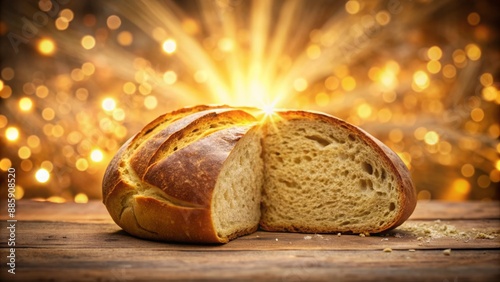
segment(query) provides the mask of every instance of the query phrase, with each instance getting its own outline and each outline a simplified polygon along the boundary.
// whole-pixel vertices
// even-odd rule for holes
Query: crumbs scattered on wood
[[[493,239],[497,238],[495,236],[491,234],[487,234],[482,232],[478,232],[476,238],[479,239]]]
[[[471,240],[480,239],[494,239],[500,235],[500,232],[496,229],[489,228],[480,230],[473,228],[469,230],[460,230],[455,225],[447,224],[439,219],[432,222],[406,222],[397,229],[404,232],[403,234],[397,233],[392,236],[397,237],[402,235],[407,236],[416,236],[418,241],[422,241],[426,238],[425,242],[430,242],[431,239],[444,238],[451,238],[462,241],[467,243]]]

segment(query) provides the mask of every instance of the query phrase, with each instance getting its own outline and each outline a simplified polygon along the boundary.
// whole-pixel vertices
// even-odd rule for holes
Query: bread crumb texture
[[[237,233],[241,230],[256,227],[260,219],[261,214],[260,210],[261,194],[261,190],[263,178],[260,140],[260,135],[256,132],[250,132],[238,142],[237,146],[233,149],[221,171],[214,191],[212,203],[212,220],[219,237],[227,237]]]
[[[404,209],[402,200],[403,192],[398,181],[400,177],[391,164],[361,133],[343,123],[333,124],[325,121],[306,118],[291,119],[276,122],[268,126],[263,141],[264,172],[263,215],[261,223],[265,230],[277,231],[316,232],[320,233],[347,232],[366,234],[379,232],[393,226]]]

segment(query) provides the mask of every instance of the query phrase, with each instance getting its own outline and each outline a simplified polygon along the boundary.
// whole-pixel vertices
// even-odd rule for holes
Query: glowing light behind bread
[[[38,197],[59,202],[66,200],[81,202],[100,196],[98,187],[106,164],[124,141],[159,114],[184,106],[208,103],[259,107],[271,118],[275,108],[294,108],[326,111],[364,128],[378,137],[398,153],[413,172],[420,198],[465,199],[491,199],[500,178],[498,161],[500,128],[497,117],[500,100],[497,74],[491,64],[491,48],[487,46],[496,39],[494,29],[487,21],[489,9],[478,5],[461,6],[453,1],[390,1],[402,5],[390,8],[385,1],[257,1],[223,0],[182,3],[150,1],[103,2],[92,4],[103,9],[85,10],[74,0],[56,7],[50,0],[21,4],[26,14],[9,13],[0,23],[2,35],[21,34],[22,17],[31,20],[36,11],[54,14],[38,26],[35,36],[19,46],[19,53],[15,54],[8,44],[9,54],[0,67],[0,130],[3,148],[0,158],[0,170],[5,171],[11,166],[18,168],[19,197]],[[440,23],[455,27],[444,29],[435,25],[438,17]],[[439,179],[429,184],[428,178]]]

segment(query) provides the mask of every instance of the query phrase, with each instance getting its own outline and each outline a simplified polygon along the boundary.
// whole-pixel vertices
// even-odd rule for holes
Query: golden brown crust
[[[224,243],[231,239],[254,231],[257,227],[246,230],[241,230],[227,238],[218,237],[211,219],[211,198],[219,172],[225,161],[238,141],[250,128],[255,119],[244,111],[228,109],[222,106],[211,107],[200,106],[184,109],[164,115],[156,119],[123,145],[108,166],[103,181],[103,201],[114,221],[128,233],[146,239],[183,242],[212,243]],[[155,156],[156,152],[171,143],[177,142],[192,130],[193,126],[208,123],[215,120],[222,120],[222,127],[213,129],[213,133],[204,136],[167,156]],[[224,122],[229,126],[225,129]]]
[[[141,229],[151,231],[149,239],[164,240],[182,242],[193,242],[216,243],[224,242],[224,238],[218,238],[211,222],[210,210],[204,207],[197,208],[189,207],[182,207],[163,201],[143,196],[134,196],[133,208],[136,218],[136,222],[140,224]],[[141,233],[136,235],[143,237]]]
[[[223,243],[228,241],[224,238],[219,238],[211,225],[206,223],[211,223],[210,210],[205,207],[186,207],[175,205],[166,201],[162,201],[154,198],[136,194],[134,187],[121,181],[109,196],[106,206],[114,221],[121,227],[130,234],[141,238],[155,240],[198,243],[202,242],[207,243]]]
[[[131,142],[136,147],[130,149],[134,150],[134,154],[131,160],[131,163],[135,172],[141,177],[143,176],[148,166],[151,165],[151,159],[155,153],[169,138],[173,134],[174,134],[198,119],[208,114],[212,114],[229,109],[218,107],[211,108],[206,106],[198,106],[190,108],[186,108],[170,113],[161,116],[149,124],[136,135]],[[158,128],[162,129],[159,131],[152,135],[152,131]]]
[[[156,162],[149,167],[143,178],[143,181],[160,188],[170,196],[177,199],[199,205],[209,207],[212,199],[212,193],[223,164],[234,147],[239,140],[250,128],[240,126],[221,130],[201,139],[189,146],[173,153],[173,154]]]
[[[214,107],[201,105],[187,108],[183,108],[160,116],[145,126],[141,131],[125,142],[110,162],[105,172],[103,179],[103,202],[106,204],[108,196],[121,180],[119,167],[123,165],[124,160],[123,158],[124,154],[131,150],[136,151],[136,146],[142,145],[141,138],[148,137],[147,135],[158,126],[173,120],[179,119],[187,115],[194,113],[208,110],[212,108],[215,109],[227,107],[226,106]],[[143,146],[142,149],[154,148],[154,142],[151,144],[151,139],[157,140],[154,138],[149,138],[143,141],[147,142],[147,146]],[[168,137],[168,135],[164,136],[160,136],[164,139]],[[145,151],[142,155],[148,155]],[[139,160],[137,164],[141,163]]]
[[[121,178],[119,168],[122,162],[122,157],[129,145],[132,138],[125,142],[115,155],[108,166],[105,172],[103,179],[103,183],[102,187],[103,193],[103,201],[105,205],[110,194],[121,181]]]

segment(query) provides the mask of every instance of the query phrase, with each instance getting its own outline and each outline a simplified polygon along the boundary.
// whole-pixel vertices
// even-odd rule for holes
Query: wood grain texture
[[[468,202],[464,203],[426,202],[419,203],[414,214],[402,227],[382,235],[363,237],[354,235],[281,233],[260,231],[222,245],[173,244],[149,241],[135,238],[122,231],[110,218],[102,203],[95,201],[85,204],[19,201],[16,210],[16,275],[7,274],[6,261],[8,253],[7,233],[2,231],[0,243],[0,281],[127,281],[184,280],[299,281],[381,281],[385,280],[402,281],[496,281],[500,276],[500,203]],[[1,212],[0,229],[7,230],[6,212]],[[444,249],[451,249],[450,256],[443,253]],[[0,209],[6,211],[4,202]]]

